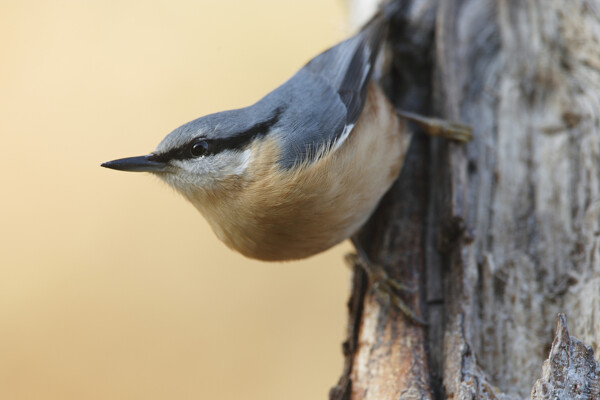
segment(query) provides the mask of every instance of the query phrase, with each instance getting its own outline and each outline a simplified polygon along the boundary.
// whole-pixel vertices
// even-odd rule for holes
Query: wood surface
[[[390,39],[391,69],[381,82],[397,108],[472,125],[475,139],[465,146],[416,134],[400,177],[358,238],[373,262],[383,265],[391,276],[418,289],[415,294],[404,294],[404,301],[429,322],[427,326],[416,325],[391,306],[377,301],[363,273],[356,268],[351,299],[345,368],[340,380],[330,393],[330,399],[600,399],[600,368],[594,356],[600,342],[600,0],[443,0],[399,0],[403,10],[393,25]]]

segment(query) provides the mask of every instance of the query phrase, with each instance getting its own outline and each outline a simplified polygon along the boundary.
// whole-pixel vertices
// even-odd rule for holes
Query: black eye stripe
[[[159,162],[167,162],[171,160],[181,160],[217,154],[223,151],[228,150],[242,149],[252,141],[255,137],[265,135],[278,121],[284,109],[278,108],[272,117],[264,121],[259,122],[248,129],[226,138],[211,139],[200,137],[195,138],[189,142],[177,148],[172,149],[164,153],[156,154],[152,155],[148,160]],[[192,148],[202,142],[206,143],[206,151],[202,154],[196,155],[192,152]]]

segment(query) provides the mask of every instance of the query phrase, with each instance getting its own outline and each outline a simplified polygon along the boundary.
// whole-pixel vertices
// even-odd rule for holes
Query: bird
[[[167,135],[150,154],[113,160],[100,165],[110,169],[154,174],[181,193],[205,218],[218,238],[229,247],[247,257],[267,261],[280,261],[302,259],[319,253],[351,237],[363,226],[400,173],[412,133],[406,128],[405,119],[419,123],[450,139],[467,141],[471,134],[459,124],[447,126],[439,121],[395,110],[374,77],[377,66],[377,59],[385,42],[394,8],[382,8],[354,35],[314,57],[285,82],[250,106],[207,115],[184,124]]]

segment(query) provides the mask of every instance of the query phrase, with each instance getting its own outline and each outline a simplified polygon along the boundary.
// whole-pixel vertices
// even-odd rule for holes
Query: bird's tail
[[[404,16],[405,11],[406,7],[406,2],[401,0],[387,0],[382,2],[379,6],[379,12],[386,21],[390,21],[400,17]]]

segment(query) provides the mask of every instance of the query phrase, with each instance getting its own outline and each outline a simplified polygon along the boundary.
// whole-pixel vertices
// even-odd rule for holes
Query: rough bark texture
[[[355,276],[344,374],[329,396],[334,399],[454,398],[458,399],[599,398],[599,367],[593,356],[600,343],[600,0],[400,0],[405,13],[393,25],[391,40],[394,60],[390,74],[383,82],[395,104],[404,109],[471,124],[476,138],[467,146],[416,136],[401,176],[359,238],[373,260],[387,268],[391,276],[419,287],[419,293],[404,299],[430,321],[426,328],[413,325],[390,307],[375,301],[361,272]],[[554,322],[559,311],[568,315],[573,334],[589,347],[570,337],[562,316],[553,344]]]
[[[564,314],[560,314],[558,318],[557,331],[550,353],[549,359],[544,362],[542,376],[536,383],[531,394],[531,400],[554,399],[600,399],[600,364],[595,360],[593,350],[578,340],[570,337],[567,327]]]

